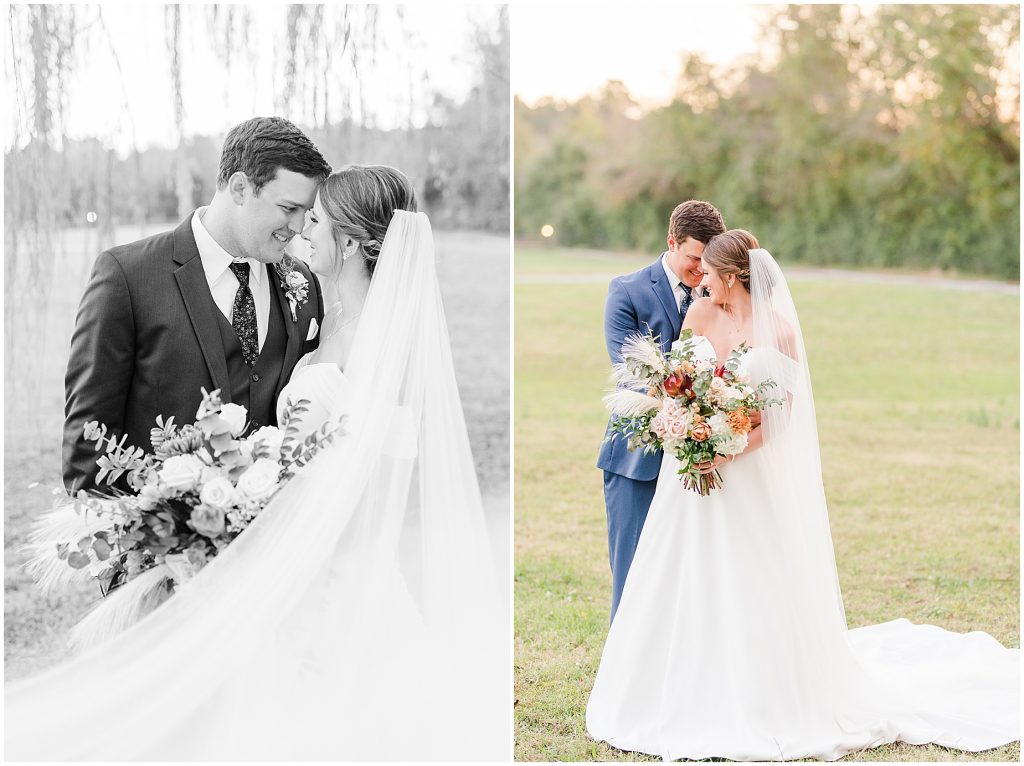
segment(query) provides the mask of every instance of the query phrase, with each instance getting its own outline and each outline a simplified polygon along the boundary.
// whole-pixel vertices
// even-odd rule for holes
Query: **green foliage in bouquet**
[[[152,454],[107,435],[107,427],[94,421],[85,425],[84,435],[104,452],[98,459],[97,483],[107,485],[103,491],[81,491],[69,502],[87,532],[76,539],[56,541],[56,557],[74,570],[87,570],[106,594],[156,566],[167,565],[170,575],[163,585],[168,591],[187,580],[245,530],[276,492],[343,430],[341,422],[329,422],[301,438],[300,417],[308,411],[309,400],[287,401],[280,427],[265,426],[243,437],[248,428],[246,408],[233,404],[223,404],[217,390],[207,394],[205,388],[195,423],[179,427],[170,419],[157,418],[157,426],[151,430]],[[114,485],[124,479],[131,492]]]
[[[662,352],[658,340],[650,333],[628,337],[622,349],[622,362],[614,366],[614,376],[617,388],[604,399],[612,414],[607,439],[625,438],[629,450],[641,449],[647,454],[670,449],[680,462],[679,476],[687,487],[704,494],[722,485],[717,470],[703,474],[697,466],[713,462],[718,456],[735,456],[747,448],[747,435],[754,426],[749,416],[770,406],[785,404],[770,395],[778,389],[770,378],[752,387],[738,372],[741,359],[751,349],[744,343],[733,350],[723,364],[717,366],[696,356],[696,343],[691,330],[685,329],[667,354]]]

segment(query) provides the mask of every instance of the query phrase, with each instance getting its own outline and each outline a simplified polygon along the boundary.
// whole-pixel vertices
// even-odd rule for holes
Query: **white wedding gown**
[[[587,710],[587,728],[591,736],[621,749],[652,754],[668,760],[722,757],[735,760],[836,759],[851,752],[895,741],[917,744],[932,743],[979,752],[1019,738],[1019,650],[1005,648],[986,633],[959,634],[902,620],[846,631],[844,619],[835,611],[834,573],[824,559],[808,565],[800,530],[792,528],[792,509],[780,507],[773,482],[779,481],[775,461],[786,458],[767,444],[722,466],[723,487],[704,497],[685,489],[677,477],[678,460],[666,454],[657,487],[607,641]],[[755,348],[742,357],[740,372],[751,375],[753,385],[765,377],[773,349]],[[716,355],[710,341],[699,338],[698,354],[710,360]]]
[[[346,431],[283,487],[245,532],[156,610],[117,636],[42,674],[8,686],[5,693],[5,756],[7,760],[355,760],[500,760],[509,757],[510,664],[507,614],[498,587],[453,367],[434,264],[433,238],[425,215],[396,211],[384,242],[344,375],[335,364],[300,362],[279,401],[306,399],[310,404],[298,424],[303,435],[344,414]]]

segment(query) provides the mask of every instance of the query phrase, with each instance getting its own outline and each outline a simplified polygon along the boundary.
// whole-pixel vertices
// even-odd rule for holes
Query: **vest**
[[[216,313],[227,365],[230,383],[230,392],[220,392],[223,403],[231,402],[247,408],[251,432],[265,425],[277,425],[275,394],[282,371],[287,342],[287,333],[279,301],[272,286],[267,337],[252,369],[244,361],[241,344],[233,327],[218,309]]]

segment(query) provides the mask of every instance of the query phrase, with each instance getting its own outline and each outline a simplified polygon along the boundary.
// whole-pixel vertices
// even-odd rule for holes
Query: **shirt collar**
[[[197,209],[193,215],[191,222],[192,229],[200,255],[205,274],[209,283],[215,283],[229,268],[230,264],[236,261],[212,236],[202,222],[202,217],[209,207],[205,206]],[[250,265],[250,279],[254,279],[257,284],[261,283],[265,270],[260,262],[252,258],[236,259],[245,262]]]

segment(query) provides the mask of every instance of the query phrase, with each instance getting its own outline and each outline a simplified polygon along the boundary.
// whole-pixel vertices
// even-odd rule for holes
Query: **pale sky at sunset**
[[[723,65],[745,54],[757,55],[757,20],[771,7],[742,4],[712,4],[661,6],[621,3],[610,5],[513,5],[511,11],[514,58],[513,91],[530,104],[547,95],[569,101],[595,91],[610,79],[622,80],[640,104],[669,102],[680,66],[680,54],[684,51],[698,52],[705,61]]]

